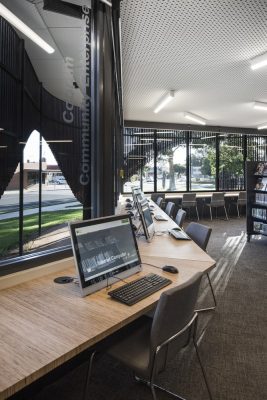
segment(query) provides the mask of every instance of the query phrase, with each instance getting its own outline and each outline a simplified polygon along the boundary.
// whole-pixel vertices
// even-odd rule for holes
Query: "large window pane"
[[[157,131],[157,191],[161,192],[168,191],[185,191],[186,189],[186,133],[179,131]]]
[[[216,176],[216,138],[215,134],[204,132],[192,132],[189,146],[190,162],[190,183],[189,187],[191,191],[215,190],[216,186],[215,180]]]
[[[141,186],[144,192],[154,192],[154,136],[152,130],[142,129],[126,129],[126,133],[124,136],[124,149],[125,171],[123,190],[126,193],[132,192],[131,191],[132,186]]]
[[[248,135],[247,138],[247,160],[250,161],[265,161],[267,158],[267,137],[265,136],[261,137],[261,136]]]
[[[244,190],[244,165],[243,144],[243,140],[242,135],[232,134],[220,134],[219,157],[219,190]]]

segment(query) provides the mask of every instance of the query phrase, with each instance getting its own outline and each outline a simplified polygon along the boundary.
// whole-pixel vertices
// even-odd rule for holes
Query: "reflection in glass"
[[[216,144],[216,137],[214,134],[205,132],[193,132],[191,135],[191,140],[189,145],[190,149],[190,190],[194,191],[215,190],[216,186]]]

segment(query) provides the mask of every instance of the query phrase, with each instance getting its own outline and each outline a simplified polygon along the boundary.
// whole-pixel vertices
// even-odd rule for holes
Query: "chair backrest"
[[[158,197],[161,197],[164,201],[165,197],[165,193],[152,193],[151,196],[151,200],[155,202],[156,204]]]
[[[196,204],[196,193],[184,193],[182,199],[182,207],[185,206],[183,207],[189,206],[187,207],[195,206]]]
[[[202,248],[205,252],[209,241],[212,230],[212,228],[206,226],[198,223],[192,222],[186,227],[185,231],[190,238],[200,247]]]
[[[246,192],[239,192],[238,198],[237,200],[238,204],[245,205],[246,203]]]
[[[175,203],[171,202],[168,202],[165,209],[165,213],[169,216],[172,217],[173,215],[174,210],[175,206]]]
[[[168,290],[162,293],[155,311],[152,324],[150,336],[150,349],[153,355],[157,347],[180,331],[186,326],[193,316],[198,294],[199,287],[202,275],[202,273],[198,273],[187,282],[177,287]]]
[[[163,198],[162,197],[158,197],[156,201],[156,204],[160,207],[162,207],[163,202]]]
[[[211,197],[211,201],[210,203],[211,205],[224,206],[225,204],[224,194],[223,192],[221,193],[213,193]]]
[[[185,211],[181,209],[179,209],[175,218],[175,221],[178,226],[182,228],[186,217],[186,211]]]

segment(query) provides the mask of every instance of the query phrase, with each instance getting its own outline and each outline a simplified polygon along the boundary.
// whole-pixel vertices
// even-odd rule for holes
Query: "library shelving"
[[[249,242],[252,235],[262,235],[267,236],[267,161],[246,161],[246,172],[247,194],[247,241]]]

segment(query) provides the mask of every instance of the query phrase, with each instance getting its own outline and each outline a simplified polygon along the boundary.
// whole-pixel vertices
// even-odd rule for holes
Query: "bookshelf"
[[[252,235],[262,235],[267,236],[267,161],[246,161],[246,172],[247,194],[247,241],[249,242]]]

